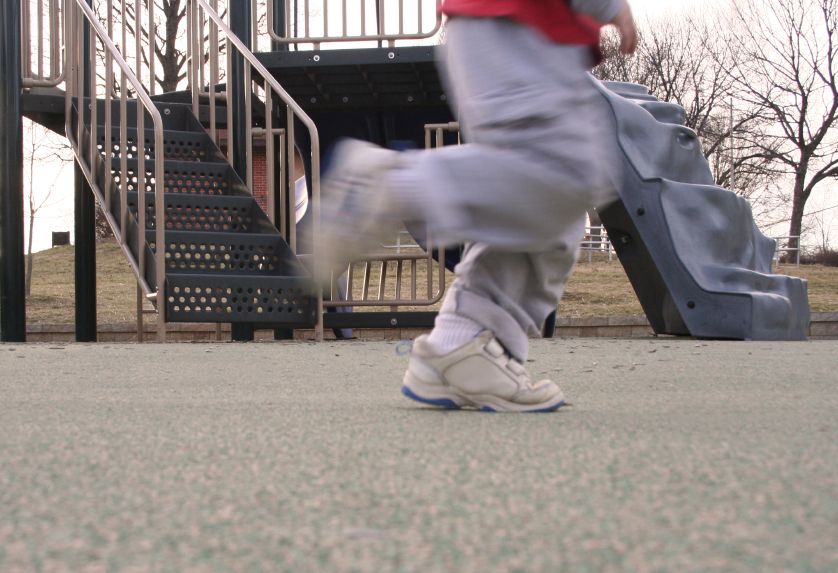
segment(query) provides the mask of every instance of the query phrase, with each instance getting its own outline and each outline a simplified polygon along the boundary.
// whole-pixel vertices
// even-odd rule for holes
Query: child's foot
[[[510,357],[491,332],[485,331],[469,343],[452,352],[436,356],[428,346],[425,335],[415,341],[401,391],[409,398],[427,404],[450,409],[472,407],[491,412],[553,412],[564,404],[564,397],[558,385],[548,380],[533,382],[524,366]]]
[[[378,245],[398,221],[389,204],[383,184],[387,172],[397,164],[400,158],[398,153],[369,143],[351,139],[346,139],[337,144],[332,152],[331,163],[322,182],[321,225],[318,253],[324,268],[329,269],[338,264],[345,264]]]

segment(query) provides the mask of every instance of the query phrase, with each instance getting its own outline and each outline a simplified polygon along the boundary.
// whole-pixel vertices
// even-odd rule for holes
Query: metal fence
[[[797,266],[800,266],[801,257],[800,236],[784,236],[780,237],[772,237],[777,243],[777,247],[775,251],[774,260],[775,264],[779,263],[783,257],[783,255],[791,255]],[[797,245],[796,247],[790,246],[793,242]],[[785,261],[788,262],[788,256]]]
[[[580,246],[580,250],[587,255],[588,263],[592,262],[595,253],[600,253],[606,255],[609,262],[614,259],[615,252],[608,236],[607,231],[604,226],[587,226],[585,236]]]

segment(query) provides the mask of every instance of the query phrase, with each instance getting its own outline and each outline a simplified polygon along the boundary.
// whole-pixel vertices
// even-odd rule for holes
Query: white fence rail
[[[799,266],[801,259],[800,236],[784,236],[780,237],[772,237],[777,243],[774,259],[775,264],[780,262],[784,254],[792,256],[797,266]],[[793,240],[797,247],[790,246]],[[787,256],[786,261],[788,262],[789,258]]]
[[[613,260],[615,253],[614,249],[608,237],[607,231],[604,226],[586,226],[585,237],[581,243],[580,248],[582,252],[587,253],[588,262],[592,262],[594,253],[602,253],[607,255],[609,261]]]

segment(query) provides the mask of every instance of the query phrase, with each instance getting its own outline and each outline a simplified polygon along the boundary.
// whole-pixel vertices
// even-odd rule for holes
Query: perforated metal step
[[[104,129],[104,106],[100,104],[96,140],[102,161],[97,162],[98,189],[109,190],[110,210],[117,224],[121,224],[121,183],[126,182],[128,215],[122,234],[135,260],[144,252],[146,263],[144,278],[152,290],[161,286],[166,289],[166,322],[211,322],[259,324],[263,328],[311,327],[317,322],[317,299],[313,281],[237,174],[187,106],[159,104],[165,127],[163,150],[153,150],[153,131],[148,116],[144,132],[145,152],[140,158],[137,143],[138,131],[132,127],[128,131],[127,146],[121,146],[119,128]],[[165,249],[166,285],[157,285],[155,272],[156,234],[156,193],[161,183],[164,187],[166,242]],[[158,182],[154,175],[154,155],[162,151],[164,161],[164,181]],[[136,125],[136,108],[133,102],[128,111],[128,125]],[[139,208],[146,216],[145,230],[139,228]],[[111,108],[113,123],[118,124],[118,109]],[[139,189],[138,174],[144,170],[144,185]],[[123,153],[128,169],[122,170]],[[88,131],[85,135],[85,147],[91,135]],[[110,171],[105,165],[110,157]]]
[[[166,242],[166,262],[167,272],[182,273],[204,273],[218,275],[260,275],[264,276],[303,275],[305,271],[283,239],[278,235],[224,233],[226,234],[172,231],[167,233]],[[155,252],[157,247],[154,231],[148,231],[146,235],[148,243]]]
[[[165,194],[166,230],[228,233],[276,233],[275,229],[252,197],[227,196],[211,197],[195,195],[173,194]],[[145,193],[144,199],[146,214],[146,229],[156,229],[155,194]],[[128,208],[136,217],[137,213],[137,194],[133,193],[128,196]]]
[[[230,165],[223,163],[189,162],[177,161],[168,161],[164,162],[165,180],[164,193],[215,196],[250,196],[247,188],[238,177]],[[128,161],[126,174],[129,193],[137,191],[137,172],[138,162],[135,158]],[[145,173],[144,188],[146,193],[153,193],[157,190],[153,172],[153,163],[145,160]],[[115,187],[119,188],[122,179],[120,162],[114,161],[111,169]]]
[[[190,104],[171,102],[158,102],[156,105],[163,123],[163,130],[188,131],[202,133],[206,131],[194,115]],[[137,126],[137,106],[135,100],[129,100],[126,107],[126,125],[133,128]],[[121,108],[119,101],[113,101],[111,105],[111,121],[113,125],[119,125],[121,116]],[[97,100],[97,122],[101,125],[105,125],[105,114],[106,108],[104,100]],[[146,127],[152,127],[152,117],[145,111],[144,122]]]
[[[163,135],[164,147],[164,159],[177,161],[226,163],[226,159],[207,134],[202,132],[165,130]],[[118,161],[123,153],[121,146],[121,135],[118,127],[111,129],[110,133],[106,133],[105,127],[100,125],[97,129],[97,145],[101,154],[110,153],[114,161]],[[136,159],[138,155],[138,146],[137,129],[128,127],[126,142],[127,146],[125,151],[129,159]],[[154,159],[158,152],[154,147],[154,129],[145,129],[143,133],[144,141],[144,158],[148,160]]]
[[[242,322],[303,327],[313,325],[316,321],[316,301],[310,278],[300,277],[209,276],[198,274],[169,274],[167,278],[166,317],[171,322]]]

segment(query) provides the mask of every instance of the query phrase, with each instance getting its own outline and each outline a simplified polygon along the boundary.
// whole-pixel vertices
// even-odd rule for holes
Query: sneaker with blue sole
[[[555,411],[565,404],[565,398],[559,386],[550,380],[533,381],[524,366],[510,356],[490,331],[485,331],[465,345],[447,354],[436,354],[427,342],[427,336],[421,336],[415,341],[406,373],[403,380],[402,393],[412,400],[435,407],[447,409],[472,408],[488,412],[546,413]]]

